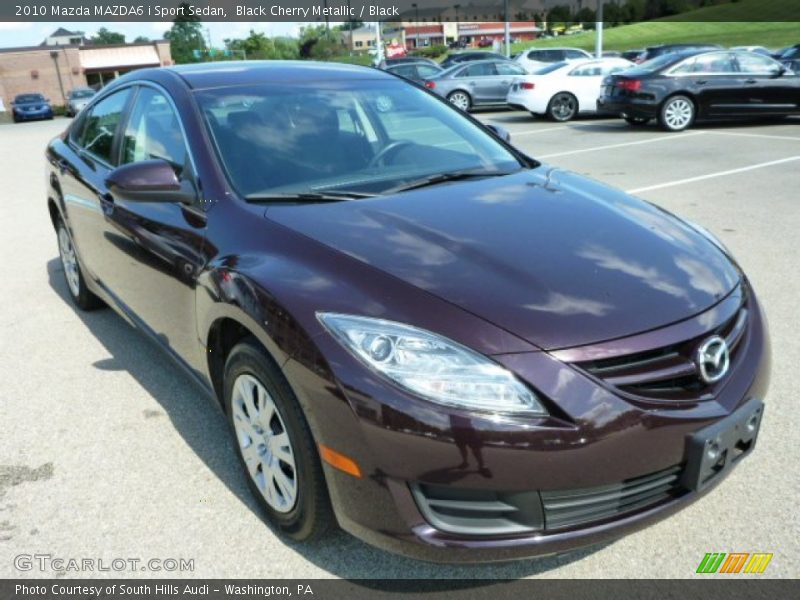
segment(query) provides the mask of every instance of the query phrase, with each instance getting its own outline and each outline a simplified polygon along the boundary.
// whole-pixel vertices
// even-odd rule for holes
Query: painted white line
[[[782,159],[756,164],[745,167],[712,173],[704,175],[683,179],[627,190],[627,193],[634,194],[693,182],[740,173],[762,168],[800,160],[800,155]]]
[[[700,131],[686,133],[670,134],[654,138],[650,138],[643,140],[606,145],[550,154],[539,155],[536,157],[544,159],[571,155],[597,151],[624,147],[658,142],[672,140],[681,140],[693,136],[702,135],[706,132]]]
[[[737,136],[758,138],[773,139],[797,141],[800,141],[800,137],[787,136],[767,134],[760,134],[736,132],[704,130],[705,133],[716,135],[720,135]]]

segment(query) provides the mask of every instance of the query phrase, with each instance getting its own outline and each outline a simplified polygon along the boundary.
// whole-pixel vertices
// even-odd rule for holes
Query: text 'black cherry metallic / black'
[[[598,102],[598,109],[620,115],[633,125],[642,125],[655,118],[663,128],[669,131],[681,131],[691,126],[695,121],[732,119],[781,117],[800,114],[800,76],[786,66],[771,58],[754,52],[721,50],[708,52],[695,50],[664,54],[633,68],[605,79]]]
[[[57,235],[69,294],[82,310],[106,303],[153,338],[208,390],[225,409],[247,477],[269,520],[294,539],[313,539],[335,523],[372,544],[415,557],[440,561],[487,561],[554,553],[619,537],[670,515],[708,490],[754,449],[768,384],[769,348],[762,312],[753,289],[728,251],[708,232],[641,200],[584,177],[539,163],[510,146],[506,132],[487,128],[426,90],[380,70],[332,64],[237,62],[135,71],[104,88],[48,148],[48,208]]]

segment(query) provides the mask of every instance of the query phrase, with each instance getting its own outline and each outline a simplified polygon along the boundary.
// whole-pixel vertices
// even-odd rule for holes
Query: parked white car
[[[553,120],[561,122],[568,121],[580,113],[597,113],[597,100],[600,94],[603,77],[634,67],[634,63],[621,58],[602,58],[558,63],[542,69],[532,74],[516,78],[512,83],[507,96],[507,102],[511,107],[528,111],[535,115],[546,115]]]
[[[515,61],[522,66],[527,71],[531,73],[544,67],[561,62],[568,62],[592,58],[592,55],[580,48],[535,48],[523,51],[515,57]]]

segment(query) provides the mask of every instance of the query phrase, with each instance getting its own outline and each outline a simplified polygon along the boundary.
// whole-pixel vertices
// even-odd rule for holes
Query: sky
[[[0,47],[32,46],[39,44],[56,29],[63,27],[71,31],[83,31],[89,38],[100,28],[105,26],[110,30],[124,34],[129,43],[138,36],[144,36],[150,39],[160,39],[172,24],[168,22],[0,22]],[[297,35],[300,27],[305,23],[295,22],[204,22],[203,27],[209,29],[212,45],[218,47],[223,46],[223,39],[246,37],[251,29],[269,36]]]

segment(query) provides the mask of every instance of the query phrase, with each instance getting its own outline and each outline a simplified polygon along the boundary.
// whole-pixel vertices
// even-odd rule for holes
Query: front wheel
[[[565,122],[570,120],[578,113],[578,102],[576,97],[569,93],[561,92],[552,97],[547,107],[547,114],[550,119],[559,122]]]
[[[685,96],[680,95],[669,98],[662,106],[659,115],[659,123],[664,130],[676,132],[685,130],[693,123],[695,116],[695,106],[691,99]]]
[[[319,457],[313,437],[297,399],[279,369],[255,340],[251,338],[235,346],[226,361],[224,381],[224,398],[241,465],[245,472],[249,486],[265,512],[268,520],[291,538],[300,541],[321,537],[334,521]]]
[[[57,233],[60,257],[69,293],[74,303],[82,310],[92,310],[101,306],[103,302],[93,293],[89,290],[85,282],[85,278],[78,260],[71,237],[63,221],[59,219],[57,226]]]
[[[447,96],[448,101],[455,106],[460,109],[466,112],[470,109],[472,103],[470,96],[466,92],[460,91],[455,91]]]

